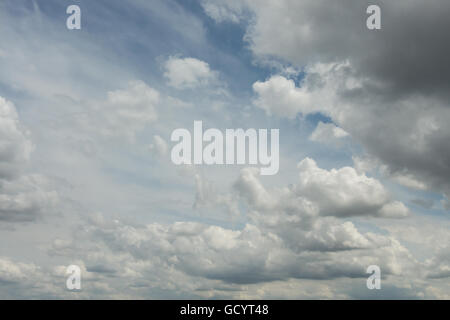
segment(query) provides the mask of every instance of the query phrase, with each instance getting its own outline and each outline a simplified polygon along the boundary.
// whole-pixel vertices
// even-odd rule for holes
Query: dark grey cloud
[[[247,37],[255,53],[259,55],[274,55],[301,66],[317,62],[331,62],[349,59],[361,75],[372,77],[384,84],[383,94],[392,98],[411,93],[432,94],[438,93],[447,97],[450,81],[450,45],[448,39],[450,4],[447,0],[433,0],[429,1],[411,0],[390,1],[382,0],[368,1],[339,0],[331,2],[324,0],[295,1],[287,0],[276,3],[267,1],[262,5],[253,3],[249,6],[254,10],[256,22],[248,28]],[[382,26],[381,30],[372,31],[366,28],[367,7],[374,4],[381,6]]]
[[[360,1],[342,0],[334,1],[316,0],[296,1],[265,2],[240,1],[253,12],[254,17],[247,30],[246,39],[256,58],[261,61],[280,59],[302,68],[306,67],[306,79],[295,88],[286,89],[288,84],[276,78],[263,83],[258,82],[254,88],[259,98],[255,104],[273,115],[294,117],[296,113],[321,112],[331,116],[334,121],[363,145],[367,153],[381,160],[387,167],[386,172],[394,176],[407,176],[427,185],[431,189],[448,195],[450,191],[450,138],[450,106],[448,102],[450,85],[450,48],[448,32],[450,28],[450,2],[443,0],[422,1],[416,0],[382,1]],[[381,6],[381,30],[367,30],[366,25],[366,9],[370,3]]]

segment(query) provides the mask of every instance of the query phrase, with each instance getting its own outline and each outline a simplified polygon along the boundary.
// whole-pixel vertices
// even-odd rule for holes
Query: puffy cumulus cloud
[[[308,97],[306,92],[301,89],[296,88],[294,81],[281,76],[272,76],[271,78],[263,82],[258,81],[253,84],[253,90],[257,93],[258,97],[253,103],[267,112],[268,115],[274,115],[282,117],[293,118],[300,112],[305,113],[312,113],[314,110],[314,106],[310,105],[309,101],[305,101]]]
[[[0,222],[10,222],[29,221],[34,220],[42,214],[55,206],[58,200],[58,196],[56,192],[51,190],[51,182],[45,177],[38,174],[25,174],[25,168],[29,160],[33,146],[29,137],[30,134],[21,126],[17,112],[14,105],[0,96]]]
[[[235,186],[241,196],[245,199],[249,206],[249,216],[255,224],[267,229],[284,239],[286,244],[295,251],[309,250],[322,251],[336,251],[369,248],[386,245],[387,239],[371,234],[362,235],[350,221],[343,222],[336,218],[351,215],[401,217],[409,212],[403,204],[390,200],[385,191],[379,183],[364,176],[358,176],[353,172],[347,176],[342,173],[352,168],[343,168],[341,172],[334,170],[329,172],[318,168],[312,160],[306,159],[300,163],[300,183],[286,188],[267,190],[258,179],[256,170],[250,169],[243,170],[241,175]],[[335,183],[339,180],[347,186],[335,191]],[[378,199],[372,202],[369,193],[378,193]],[[329,186],[323,175],[330,175],[332,182]],[[336,195],[329,195],[334,191]]]
[[[238,192],[258,212],[268,212],[267,223],[276,226],[279,222],[280,214],[286,212],[296,213],[299,209],[303,215],[286,217],[287,222],[297,222],[303,225],[304,230],[311,227],[311,221],[318,216],[351,217],[351,216],[400,218],[408,215],[409,211],[402,202],[393,200],[389,193],[377,179],[367,177],[364,173],[359,173],[351,167],[327,170],[318,167],[314,160],[307,158],[298,163],[299,175],[298,183],[284,188],[267,191],[257,177],[257,169],[244,169],[235,185]],[[280,205],[284,208],[281,212],[277,209]]]
[[[165,70],[164,75],[167,79],[170,86],[180,89],[194,88],[211,84],[217,82],[218,75],[216,71],[211,70],[209,64],[203,61],[193,58],[186,58],[170,57],[164,64],[164,68]]]
[[[275,75],[264,81],[258,81],[253,84],[253,89],[257,96],[254,102],[255,106],[266,111],[267,114],[282,117],[286,117],[292,119],[299,114],[307,115],[319,112],[340,120],[341,112],[348,109],[348,103],[339,98],[340,94],[361,93],[364,80],[359,78],[355,73],[349,61],[335,63],[319,63],[306,66],[305,71],[306,75],[301,81],[298,88],[292,79],[288,79],[280,75]]]
[[[332,169],[329,171],[319,168],[313,159],[306,158],[298,164],[300,178],[300,182],[296,190],[300,194],[315,202],[319,205],[322,214],[327,215],[332,215],[345,217],[357,215],[393,217],[404,217],[408,215],[408,209],[400,202],[396,201],[392,201],[388,192],[379,181],[373,178],[369,178],[364,174],[358,174],[354,168],[350,167],[346,167],[339,169]]]
[[[284,240],[286,246],[299,253],[306,250],[319,252],[326,251],[334,251],[369,248],[374,244],[370,240],[359,233],[351,222],[341,222],[334,218],[329,217],[321,218],[318,206],[304,197],[296,196],[291,188],[278,189],[267,191],[252,170],[243,170],[242,174],[235,186],[249,206],[248,215],[253,222],[262,228],[268,230]]]
[[[275,75],[264,81],[258,81],[253,84],[253,89],[256,94],[256,99],[253,101],[255,106],[264,110],[269,115],[293,119],[299,114],[307,115],[319,112],[329,116],[334,116],[333,119],[337,118],[341,115],[342,111],[348,109],[348,103],[342,99],[338,99],[340,94],[345,94],[351,96],[356,95],[361,96],[361,91],[366,80],[358,77],[349,61],[344,61],[333,63],[318,63],[309,65],[304,68],[305,75],[297,86],[293,80],[280,75]],[[379,84],[373,83],[374,86]]]
[[[340,144],[343,138],[350,136],[346,131],[332,123],[324,123],[320,121],[315,129],[312,133],[309,138],[311,141],[324,143],[327,144]]]
[[[0,178],[12,178],[20,172],[24,164],[28,161],[33,148],[33,146],[29,138],[29,134],[20,124],[18,115],[15,107],[13,104],[2,97],[0,97]]]
[[[180,222],[169,225],[155,223],[145,226],[138,226],[116,221],[109,221],[100,216],[94,218],[84,230],[87,234],[79,235],[79,239],[88,239],[97,245],[83,251],[87,254],[82,258],[88,269],[104,273],[114,273],[115,277],[125,274],[132,275],[138,278],[127,281],[136,282],[147,281],[155,286],[168,285],[180,288],[173,282],[151,280],[157,277],[184,277],[184,285],[195,288],[206,287],[210,293],[213,284],[208,281],[216,281],[228,285],[255,284],[278,280],[287,281],[292,278],[299,279],[334,279],[339,277],[364,278],[366,265],[379,264],[386,274],[396,275],[405,272],[413,272],[415,262],[406,248],[393,238],[372,233],[363,234],[349,221],[341,221],[334,217],[323,217],[321,207],[315,202],[301,195],[300,188],[290,187],[268,190],[258,181],[259,176],[255,169],[244,169],[234,186],[248,206],[248,217],[250,221],[240,231],[212,225],[190,222]],[[216,199],[205,194],[205,182],[197,176],[198,202]],[[52,252],[66,254],[64,246],[57,246]],[[350,188],[349,193],[355,192]]]

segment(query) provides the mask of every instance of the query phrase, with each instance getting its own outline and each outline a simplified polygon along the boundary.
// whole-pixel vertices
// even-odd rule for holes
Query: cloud
[[[236,56],[233,37],[231,57],[212,41],[203,43],[206,37],[229,29],[203,30],[211,24],[172,1],[161,3],[131,2],[126,13],[137,19],[114,19],[123,12],[117,3],[90,5],[94,21],[120,21],[114,30],[107,31],[101,23],[83,31],[83,40],[56,21],[52,9],[41,15],[24,10],[16,17],[8,4],[0,5],[3,42],[0,57],[3,85],[21,109],[33,134],[22,127],[10,102],[0,130],[0,218],[24,227],[18,232],[5,233],[11,243],[19,243],[8,251],[13,257],[0,257],[0,294],[1,298],[289,298],[371,298],[366,287],[366,266],[376,264],[382,268],[383,288],[378,295],[389,298],[448,297],[448,260],[443,243],[447,243],[448,227],[435,217],[418,221],[417,214],[410,212],[397,196],[371,174],[374,169],[409,187],[422,190],[433,188],[445,193],[448,185],[447,129],[448,82],[437,71],[446,70],[447,46],[437,43],[446,36],[447,2],[432,0],[434,6],[411,1],[382,2],[383,31],[369,34],[364,23],[366,0],[353,4],[350,0],[260,1],[226,1],[201,1],[205,11],[218,23],[232,21],[247,29],[244,39],[258,64],[264,61],[282,72],[256,81],[267,69],[244,75],[249,69],[214,70],[207,62],[192,58],[170,57],[163,63],[164,75],[152,74],[156,67],[150,56],[165,56],[180,48],[206,58],[209,52],[216,54],[214,68],[227,68],[234,59],[241,59],[235,66],[249,62]],[[263,118],[260,113],[251,114],[249,92],[239,91],[235,97],[224,95],[218,101],[216,93],[224,90],[219,76],[228,71],[236,77],[253,81],[254,105],[272,116],[292,119],[319,112],[330,118],[332,123],[319,123],[310,138],[316,142],[341,140],[347,134],[362,145],[365,153],[355,156],[355,168],[321,158],[301,160],[297,168],[287,165],[282,175],[268,180],[259,176],[257,169],[244,168],[236,179],[217,168],[182,168],[191,172],[180,177],[170,164],[154,160],[149,171],[149,143],[153,155],[166,156],[169,129],[192,124],[196,116],[208,117],[208,125],[236,127],[281,124],[285,133],[298,122]],[[83,292],[71,293],[65,289],[65,266],[61,264],[78,264],[82,270]],[[64,214],[64,219],[39,224],[19,223],[47,215],[55,207]],[[64,182],[72,186],[62,203],[55,203],[58,195],[49,190],[62,188]],[[55,240],[28,246],[28,242],[44,233]],[[284,156],[298,160],[312,153],[309,149],[301,150],[301,158],[294,156],[294,147]],[[31,173],[40,168],[57,177],[59,184],[41,174]],[[297,131],[284,139],[303,143],[308,137],[299,137]],[[236,220],[219,220],[222,208]],[[130,20],[152,21],[146,25],[126,25]],[[30,159],[31,141],[40,143]],[[143,29],[148,37],[136,37]],[[104,216],[91,213],[103,210]]]
[[[195,179],[196,193],[193,208],[200,212],[205,212],[205,214],[210,215],[211,210],[215,211],[216,216],[222,208],[226,214],[228,218],[235,219],[240,215],[239,204],[235,194],[221,190],[212,182],[199,173],[195,173],[194,177]]]
[[[258,2],[243,0],[240,4],[252,13],[253,18],[249,21],[245,38],[256,57],[272,56],[277,57],[301,67],[319,62],[325,63],[348,60],[360,72],[363,77],[368,76],[388,85],[385,94],[397,95],[416,92],[439,93],[445,95],[449,82],[446,75],[450,74],[447,69],[450,46],[442,43],[441,39],[445,38],[449,23],[447,18],[450,6],[446,0],[434,0],[426,4],[419,0],[377,1],[382,11],[382,29],[374,33],[366,28],[366,9],[374,1],[364,0],[355,4],[350,0],[337,0],[332,6],[325,0],[307,0],[299,2],[294,0],[284,0],[275,2],[268,0]]]
[[[153,223],[145,225],[130,224],[123,221],[106,219],[103,215],[95,215],[86,223],[86,227],[77,229],[74,241],[54,243],[51,250],[53,255],[77,255],[91,272],[99,273],[109,285],[108,275],[114,274],[114,279],[121,279],[127,283],[142,283],[159,289],[170,287],[171,291],[202,290],[202,295],[214,295],[218,286],[233,286],[233,290],[223,295],[228,296],[239,290],[239,286],[262,284],[274,281],[289,281],[293,279],[336,279],[341,277],[366,279],[365,268],[371,264],[379,264],[385,274],[400,275],[412,273],[417,264],[407,249],[392,237],[369,232],[363,234],[351,221],[341,221],[342,215],[329,216],[319,200],[313,198],[302,185],[267,189],[262,185],[257,169],[246,168],[242,170],[231,191],[237,192],[244,202],[249,221],[241,228],[235,229],[195,222],[177,222],[169,224]],[[237,201],[237,197],[227,197],[227,192],[220,194],[197,175],[197,203],[204,206],[206,201],[212,201],[216,204]],[[377,188],[376,182],[364,176],[355,176],[363,181],[354,181],[355,175],[341,175],[340,180],[348,179],[348,184],[355,184],[355,188],[345,187],[341,193],[341,197],[357,198],[365,191],[363,183],[374,185],[375,193]],[[311,170],[314,177],[321,170],[312,164],[311,160],[306,160],[300,167],[300,174]],[[84,250],[77,250],[70,243],[78,243]],[[364,189],[357,195],[352,195],[358,187]],[[361,215],[370,214],[361,206]],[[73,253],[67,252],[68,248],[73,248]]]
[[[55,275],[51,270],[45,270],[33,263],[20,262],[9,258],[0,256],[0,282],[2,289],[0,292],[0,299],[28,299],[33,298],[37,299],[41,298],[54,299],[58,296],[64,296],[64,286],[57,287],[57,280],[51,277]],[[62,276],[61,280],[65,279]]]
[[[239,23],[246,15],[245,5],[243,1],[235,0],[226,1],[226,2],[214,0],[202,0],[201,4],[206,14],[219,23],[227,21],[230,21],[235,23]]]
[[[123,89],[108,91],[104,100],[90,99],[76,105],[79,111],[74,116],[67,119],[68,124],[71,124],[71,130],[81,131],[80,136],[90,140],[96,137],[100,137],[108,139],[122,139],[128,142],[135,142],[137,134],[141,132],[149,125],[155,123],[158,119],[158,108],[161,102],[161,96],[159,92],[142,81],[138,80],[128,81],[128,85]]]
[[[66,289],[66,282],[68,275],[65,269],[69,266],[59,265],[52,268],[45,268],[32,263],[21,262],[5,257],[0,257],[0,283],[2,287],[0,294],[0,299],[93,299],[96,297],[102,297],[110,299],[123,299],[125,296],[121,294],[121,290],[114,291],[106,282],[102,281],[104,278],[96,272],[90,272],[86,267],[83,262],[78,260],[73,262],[81,268],[81,291],[71,292]]]
[[[21,172],[24,165],[29,159],[34,146],[29,139],[29,133],[20,124],[18,115],[14,105],[0,96],[0,178],[12,178]]]
[[[366,210],[373,206],[371,202],[365,203],[364,191],[380,195],[379,207],[385,201],[389,205],[388,197],[376,180],[357,174],[346,168],[328,171],[317,167],[313,160],[306,159],[299,164],[299,182],[295,185],[267,189],[261,182],[257,169],[244,168],[230,191],[220,191],[196,174],[197,188],[196,205],[211,211],[217,210],[219,204],[234,208],[236,215],[244,209],[249,220],[243,227],[235,229],[195,222],[135,224],[106,218],[102,215],[93,215],[81,225],[74,226],[72,238],[65,240],[56,239],[47,252],[53,257],[63,257],[75,260],[84,269],[82,277],[86,276],[81,297],[162,297],[157,292],[166,292],[162,296],[175,297],[175,292],[194,297],[238,297],[244,286],[267,286],[274,281],[291,286],[294,280],[327,279],[335,295],[339,291],[334,282],[341,278],[356,279],[365,283],[365,268],[371,264],[380,265],[384,273],[392,276],[410,274],[417,265],[407,249],[392,237],[369,232],[363,233],[350,221],[341,220],[344,215],[337,211],[330,216],[328,212],[330,205],[340,209],[361,197],[360,216],[383,216],[380,212]],[[327,175],[345,185],[335,199],[329,193],[333,186],[328,187],[324,180]],[[41,296],[66,296],[49,283],[47,289],[38,291]],[[15,285],[12,296],[22,296],[28,284],[24,278]],[[60,278],[48,270],[40,276],[51,282]],[[237,195],[245,202],[239,206]],[[253,297],[261,297],[261,293],[254,292]],[[249,295],[253,289],[244,289]],[[315,187],[317,194],[310,194]]]
[[[209,64],[203,61],[193,58],[180,58],[171,56],[164,64],[164,68],[165,70],[164,75],[168,81],[168,85],[180,89],[190,89],[207,85],[212,84],[217,81],[218,73],[210,69]]]
[[[207,297],[268,297],[292,296],[288,288],[296,285],[297,281],[309,281],[315,279],[327,280],[327,290],[321,293],[317,292],[317,284],[311,285],[312,296],[335,297],[362,297],[367,291],[356,292],[359,284],[365,288],[366,268],[372,264],[379,265],[386,276],[383,286],[396,293],[396,297],[430,297],[441,296],[447,290],[443,287],[428,285],[427,293],[412,287],[403,280],[421,281],[421,272],[433,269],[426,266],[437,265],[437,270],[445,270],[446,262],[438,263],[435,257],[424,265],[416,261],[409,251],[392,235],[361,231],[354,223],[342,219],[342,215],[330,216],[325,214],[328,209],[320,203],[330,201],[326,185],[320,185],[326,175],[331,175],[330,181],[342,180],[344,186],[336,199],[332,200],[337,207],[342,200],[364,198],[363,191],[384,195],[376,181],[363,175],[358,175],[347,168],[329,170],[319,169],[312,159],[304,159],[299,166],[299,181],[297,185],[265,188],[256,169],[248,168],[242,170],[231,191],[237,191],[245,205],[245,211],[249,220],[243,227],[235,229],[197,222],[155,223],[144,225],[109,219],[102,215],[93,215],[81,226],[74,226],[73,239],[69,241],[56,240],[48,251],[54,256],[76,258],[88,280],[83,285],[83,297],[177,297],[176,292],[182,296]],[[205,190],[217,192],[197,176],[198,186],[203,201],[215,199],[214,195],[204,194]],[[309,192],[313,185],[325,201],[312,196]],[[40,295],[48,295],[55,289],[49,288]],[[361,215],[367,214],[366,207],[361,206]],[[387,206],[395,206],[397,202],[388,202]],[[272,287],[280,291],[268,293]],[[386,226],[395,227],[392,220]],[[378,217],[384,214],[372,212]],[[23,287],[28,286],[23,279]],[[23,291],[14,294],[18,297]]]
[[[255,104],[270,114],[292,118],[298,113],[309,114],[320,112],[332,118],[334,122],[363,145],[369,155],[381,161],[384,172],[401,184],[422,190],[428,188],[448,194],[450,186],[446,177],[450,176],[450,168],[447,164],[448,152],[445,147],[444,140],[450,137],[450,132],[445,124],[450,118],[450,112],[443,102],[438,102],[435,98],[416,95],[390,102],[379,92],[380,86],[375,79],[357,77],[357,72],[349,62],[322,64],[306,68],[306,75],[299,87],[295,87],[293,81],[280,76],[270,79],[263,83],[255,83],[254,87],[258,97]]]
[[[174,281],[167,277],[174,275],[185,278],[183,285],[194,286],[207,284],[212,281],[220,281],[224,284],[235,285],[261,283],[292,278],[305,279],[333,279],[337,277],[365,278],[366,264],[380,263],[386,274],[397,274],[408,269],[411,262],[408,252],[395,241],[381,236],[359,236],[369,244],[369,250],[346,246],[346,250],[336,250],[336,248],[322,248],[311,251],[307,249],[293,250],[284,239],[264,228],[249,224],[240,230],[232,230],[217,226],[191,222],[179,222],[169,225],[154,223],[144,226],[135,226],[116,221],[108,224],[93,224],[84,230],[83,238],[98,245],[85,247],[82,259],[86,265],[96,266],[97,272],[103,273],[104,266],[114,271],[115,278],[122,277],[129,283],[144,281],[153,282],[156,277],[161,277],[153,285],[164,286],[166,282],[180,289],[180,284],[175,285]],[[359,234],[350,224],[343,224],[343,230],[336,229],[337,242],[348,241],[347,232]],[[330,238],[324,241],[334,241]]]
[[[48,179],[41,175],[25,175],[11,181],[4,180],[0,182],[0,221],[17,222],[29,221],[34,220],[55,207],[58,202],[58,195],[56,191],[51,191]]]
[[[150,151],[154,153],[156,155],[160,157],[167,155],[168,150],[168,146],[166,141],[161,137],[158,135],[154,135],[153,138],[153,142],[149,147]]]
[[[58,200],[58,196],[55,191],[51,191],[50,182],[45,176],[37,174],[26,174],[25,170],[33,148],[33,144],[29,138],[30,133],[25,130],[20,123],[18,115],[14,105],[0,96],[0,222],[13,222],[30,221],[34,220],[47,210],[55,206]]]
[[[263,82],[258,81],[253,84],[253,89],[259,98],[253,102],[256,106],[266,111],[267,115],[273,115],[293,119],[300,112],[308,114],[314,112],[314,105],[311,104],[305,91],[296,87],[294,81],[281,76],[272,76],[271,78]]]
[[[320,121],[315,129],[312,133],[309,138],[311,141],[324,143],[327,144],[337,144],[341,143],[341,139],[350,136],[347,132],[341,128],[338,127],[332,123],[324,123]]]
[[[382,29],[376,32],[368,30],[365,25],[365,11],[371,1],[359,1],[357,5],[352,5],[350,0],[339,0],[330,5],[327,1],[321,0],[294,1],[285,0],[276,2],[266,1],[257,4],[251,0],[241,2],[254,16],[247,26],[245,38],[257,60],[272,59],[284,61],[304,70],[306,75],[296,88],[294,81],[276,75],[263,82],[256,81],[253,87],[257,95],[256,104],[270,115],[285,117],[292,119],[299,113],[305,114],[320,112],[330,116],[333,122],[361,143],[370,156],[379,158],[393,176],[400,174],[408,179],[399,179],[409,185],[412,180],[421,182],[423,186],[413,183],[417,187],[430,189],[446,195],[450,195],[450,153],[447,142],[450,138],[450,130],[447,124],[450,119],[450,110],[448,106],[450,45],[441,43],[449,26],[450,3],[444,0],[436,0],[426,4],[417,0],[379,1],[382,11]]]
[[[99,128],[100,132],[106,136],[121,134],[133,138],[136,132],[143,129],[146,125],[157,120],[158,116],[156,108],[160,98],[159,92],[151,88],[141,81],[131,81],[126,89],[122,90],[109,91],[107,95],[107,100],[105,104],[99,108],[95,110],[97,114],[104,116],[104,121]]]
[[[371,217],[388,217],[392,218],[405,217],[410,211],[400,202],[391,200],[387,192],[377,180],[356,173],[354,169],[348,167],[337,170],[333,169],[329,171],[318,168],[314,161],[310,159],[306,159],[299,163],[299,183],[288,187],[267,190],[258,179],[256,169],[244,169],[235,184],[235,188],[250,207],[248,215],[256,225],[267,228],[289,243],[294,248],[304,250],[331,251],[361,248],[375,248],[379,239],[361,235],[351,222],[341,222],[335,218],[343,218],[352,216]]]
[[[321,208],[322,214],[339,216],[368,215],[391,217],[404,217],[408,215],[408,210],[403,204],[396,201],[392,201],[388,191],[384,188],[380,182],[373,178],[369,178],[364,174],[358,174],[354,168],[346,167],[339,169],[333,169],[329,171],[319,168],[314,160],[308,158],[301,161],[298,165],[299,170],[300,182],[297,188],[297,192],[317,202]]]
[[[303,160],[298,164],[300,180],[297,190],[300,194],[305,196],[309,199],[314,200],[319,204],[322,214],[339,216],[368,215],[391,217],[404,217],[408,215],[408,209],[401,203],[396,201],[392,201],[387,190],[376,179],[367,177],[365,174],[358,174],[354,168],[350,167],[346,167],[339,169],[333,169],[329,171],[319,168],[314,160],[308,158]]]
[[[430,259],[425,262],[425,264],[427,267],[427,277],[434,279],[441,279],[450,278],[450,247],[446,246],[439,249],[435,255]]]

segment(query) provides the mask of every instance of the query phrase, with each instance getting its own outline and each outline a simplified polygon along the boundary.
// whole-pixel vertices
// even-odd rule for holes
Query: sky
[[[450,104],[450,45],[448,39],[450,2],[446,0],[360,0],[301,0],[150,0],[1,0],[0,9],[0,299],[450,299]],[[194,121],[202,121],[204,129],[279,129],[279,169],[276,175],[261,175],[259,165],[175,165],[171,159],[171,132],[181,127],[193,132]],[[366,9],[371,3],[381,7],[381,30],[368,30]],[[82,289],[73,291],[66,287],[68,265],[80,266]],[[68,30],[66,7],[76,4],[81,9],[81,29]],[[382,288],[371,290],[367,288],[368,266],[380,266]]]

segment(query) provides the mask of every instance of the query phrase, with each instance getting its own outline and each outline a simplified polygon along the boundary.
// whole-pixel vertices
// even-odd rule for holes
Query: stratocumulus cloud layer
[[[308,0],[158,1],[76,1],[82,12],[80,29],[67,29],[67,8],[74,1],[40,0],[3,0],[0,5],[0,299],[159,299],[163,298],[386,299],[450,299],[450,126],[450,47],[448,40],[450,2],[446,0],[349,1]],[[279,129],[279,170],[273,175],[262,175],[260,165],[173,164],[171,133],[180,128],[192,129],[195,121],[202,121],[204,131],[224,132],[232,128]],[[366,10],[370,3],[381,7],[381,30],[366,29]],[[68,265],[80,266],[83,289],[71,291],[66,287]],[[367,289],[368,266],[380,266],[382,289]]]

